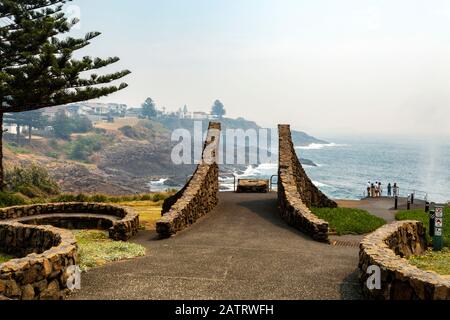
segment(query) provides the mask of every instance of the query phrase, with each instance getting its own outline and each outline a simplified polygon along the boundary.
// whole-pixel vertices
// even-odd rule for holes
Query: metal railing
[[[273,191],[273,187],[271,187],[275,184],[279,183],[278,182],[278,178],[277,181],[276,183],[273,182],[273,178],[275,177],[279,178],[278,177],[278,175],[272,175],[270,178],[269,186],[269,190],[272,191]]]

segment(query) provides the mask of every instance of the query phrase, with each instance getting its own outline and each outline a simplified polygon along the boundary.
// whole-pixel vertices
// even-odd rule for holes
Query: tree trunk
[[[29,126],[28,134],[29,138],[29,143],[31,146],[32,136],[32,127],[30,124]]]
[[[3,157],[3,114],[4,116],[3,112],[0,112],[0,191],[2,191],[3,192],[5,188],[4,176]]]

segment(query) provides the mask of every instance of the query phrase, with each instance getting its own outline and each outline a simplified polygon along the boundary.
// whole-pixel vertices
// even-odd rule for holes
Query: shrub
[[[97,202],[101,203],[108,202],[109,198],[105,195],[99,194],[94,194],[96,195],[92,195],[89,200],[91,202]]]
[[[48,195],[54,195],[59,193],[60,191],[58,184],[50,176],[46,169],[37,165],[33,164],[31,166],[23,168],[24,167],[16,167],[11,170],[7,170],[5,173],[5,178],[8,190],[12,192],[20,192],[29,197],[38,197]]]
[[[48,152],[46,155],[51,158],[58,159],[59,157],[59,156],[57,152]]]
[[[153,196],[149,194],[145,194],[141,196],[141,201],[149,201],[153,200]]]
[[[51,202],[85,202],[108,203],[130,202],[137,201],[151,201],[158,202],[167,198],[170,194],[159,193],[155,194],[140,194],[120,196],[109,196],[102,194],[98,194],[88,195],[81,193],[76,195],[72,194],[63,194],[58,196],[51,199]]]
[[[155,202],[159,202],[159,201],[167,199],[168,196],[164,194],[158,193],[154,195],[153,194],[153,199],[151,199]]]
[[[105,144],[105,137],[97,135],[91,135],[93,136],[80,137],[74,142],[72,144],[69,150],[69,154],[68,155],[71,160],[88,161],[90,156],[96,152],[100,151],[102,148],[104,142]]]
[[[7,207],[19,205],[24,205],[28,203],[24,197],[17,194],[6,192],[0,192],[0,207]]]
[[[85,133],[93,130],[93,126],[91,121],[85,116],[76,115],[76,116],[69,118],[62,110],[56,113],[55,117],[51,123],[50,123],[53,128],[53,132],[55,137],[60,138],[66,140],[70,140],[71,133]]]

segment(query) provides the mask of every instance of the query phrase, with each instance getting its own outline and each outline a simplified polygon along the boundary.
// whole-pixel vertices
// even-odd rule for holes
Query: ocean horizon
[[[325,144],[313,143],[309,145],[295,147],[298,156],[313,161],[318,167],[304,165],[305,170],[315,185],[331,198],[354,200],[363,198],[368,181],[381,181],[385,196],[387,192],[387,183],[397,183],[400,188],[400,196],[406,196],[414,191],[417,198],[423,199],[426,195],[429,201],[440,203],[448,202],[450,198],[450,148],[450,144],[439,142],[422,141],[418,142],[393,139],[347,138],[336,138]],[[269,179],[273,175],[277,174],[278,167],[277,163],[264,163],[259,165],[249,165],[245,171],[235,171],[236,178],[258,178]],[[219,181],[222,191],[233,191],[233,178],[221,176]],[[164,179],[150,183],[153,190],[160,191],[164,189]]]

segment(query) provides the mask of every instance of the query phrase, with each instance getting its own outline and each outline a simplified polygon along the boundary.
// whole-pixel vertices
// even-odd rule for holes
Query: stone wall
[[[287,223],[311,236],[315,240],[323,242],[328,242],[328,223],[318,218],[311,212],[309,208],[314,207],[337,207],[337,204],[320,191],[312,182],[307,175],[299,161],[292,141],[290,127],[289,125],[279,125],[279,161],[278,184],[278,201],[280,213],[282,217]]]
[[[220,123],[211,122],[209,126],[207,137],[205,143],[201,162],[198,166],[193,176],[184,188],[174,196],[169,198],[164,202],[163,209],[163,215],[156,225],[157,232],[161,238],[167,238],[186,228],[211,211],[217,205],[218,201],[219,183],[218,185],[219,169],[217,163],[218,150],[221,126]]]
[[[426,231],[421,222],[415,221],[399,221],[385,226],[377,230],[365,238],[360,245],[359,266],[361,283],[364,294],[367,298],[383,300],[450,300],[450,280],[443,277],[434,272],[426,271],[419,269],[408,262],[407,258],[413,255],[420,255],[424,253],[426,249]],[[371,276],[373,271],[367,269],[371,266],[378,266],[381,270],[381,289],[374,289],[370,290],[367,285],[367,280]]]
[[[20,222],[20,218],[42,215],[47,215],[54,214],[59,216],[60,214],[69,213],[86,214],[86,220],[91,220],[95,218],[95,214],[99,214],[107,216],[111,216],[117,218],[110,221],[112,225],[109,229],[109,235],[111,239],[126,241],[138,232],[139,226],[139,215],[130,208],[110,204],[94,203],[85,203],[71,202],[69,203],[61,203],[39,204],[24,206],[18,206],[0,209],[0,220],[10,220],[14,219]],[[107,218],[103,217],[103,221]]]
[[[59,229],[49,226],[30,226],[21,224],[17,222],[0,222],[0,251],[20,257],[0,265],[0,299],[21,299],[25,300],[44,299],[62,299],[67,288],[67,281],[71,274],[69,267],[77,265],[77,247],[75,238],[70,231]]]

